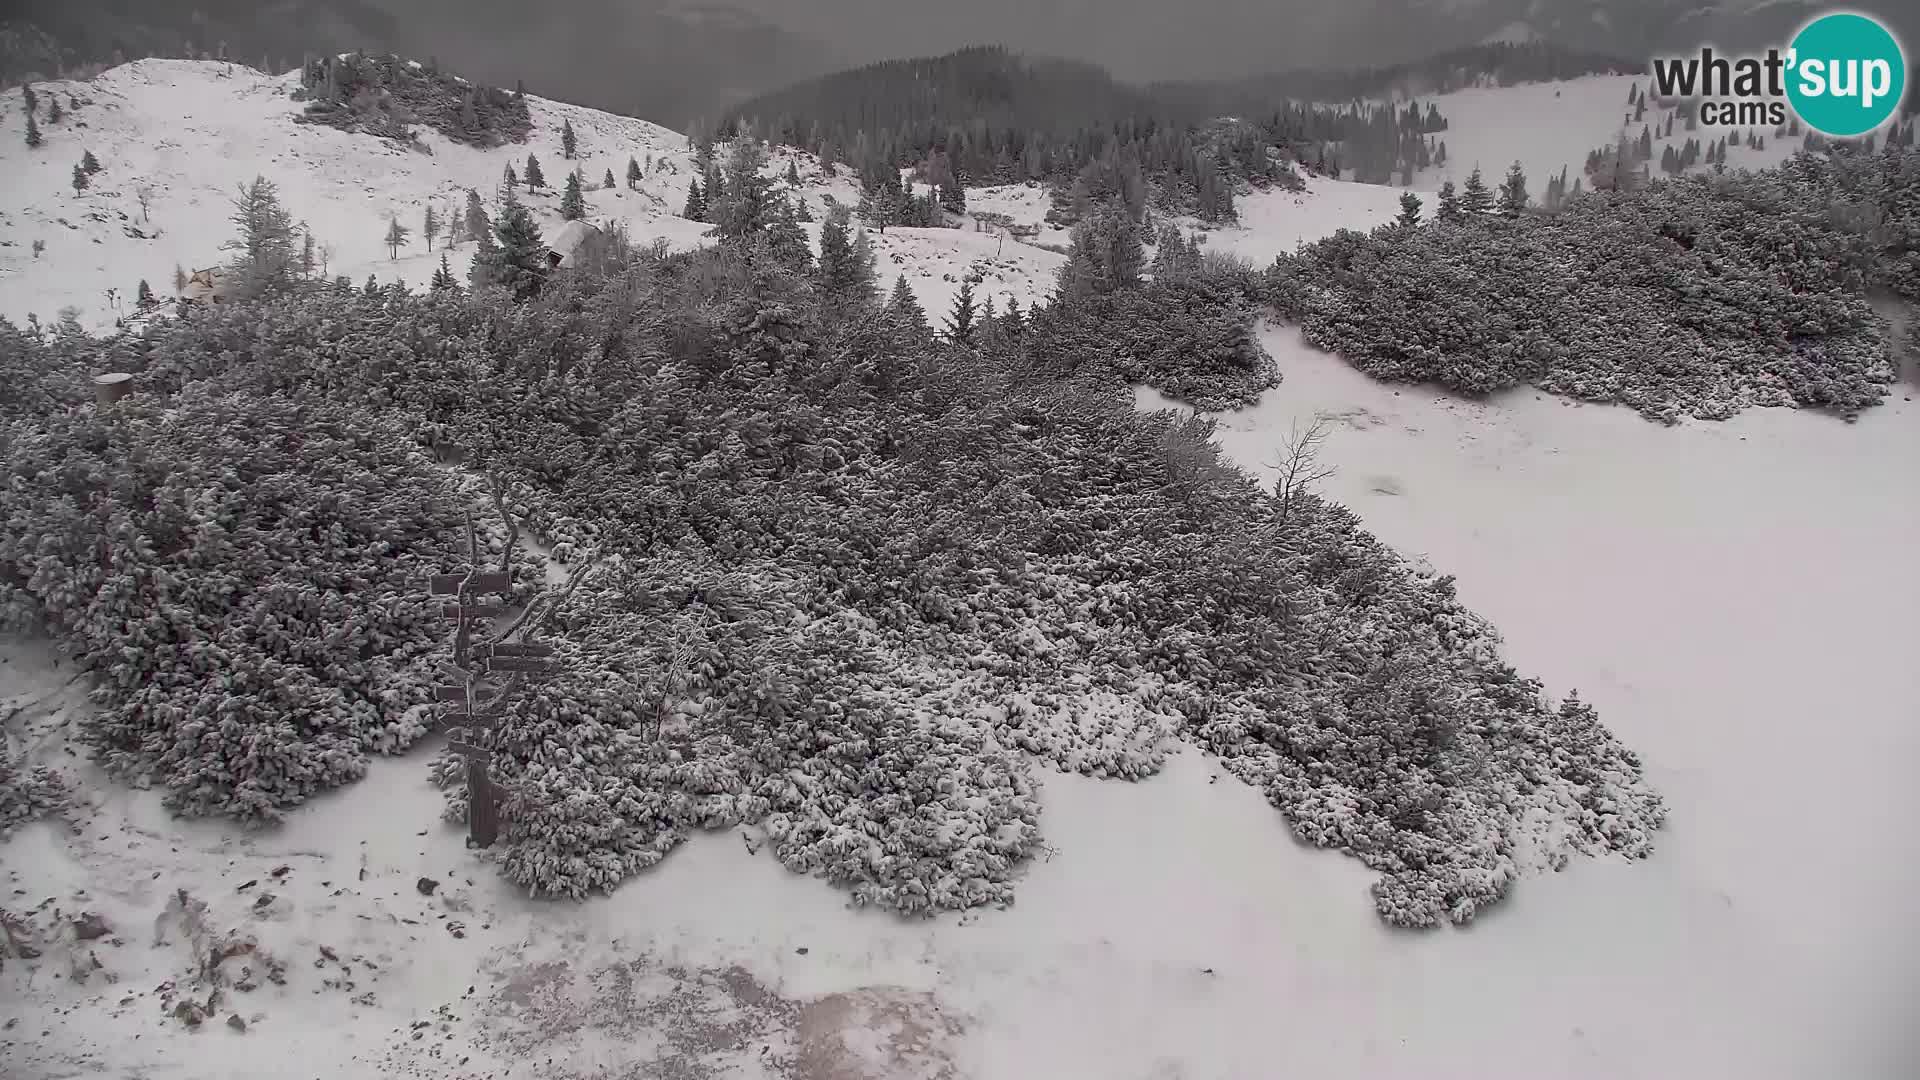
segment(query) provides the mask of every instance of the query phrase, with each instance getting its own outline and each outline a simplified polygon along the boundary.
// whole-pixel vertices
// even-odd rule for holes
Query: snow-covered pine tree
[[[143,307],[149,306],[156,301],[148,281],[143,278],[138,282],[137,297],[137,303]]]
[[[174,292],[177,296],[183,293],[189,282],[189,277],[182,266],[176,264],[173,280]]]
[[[26,114],[32,116],[38,109],[38,96],[31,84],[23,84],[22,88],[23,94],[23,104]]]
[[[811,247],[805,232],[799,225],[790,200],[784,192],[773,200],[765,228],[769,248],[777,263],[797,274],[806,274],[812,269],[813,259]]]
[[[724,175],[724,186],[720,197],[710,199],[708,208],[713,227],[708,233],[723,242],[741,242],[763,231],[767,226],[772,209],[769,193],[772,185],[760,174],[767,161],[766,148],[750,135],[742,134],[733,140]]]
[[[511,162],[508,162],[504,169],[502,182],[502,186],[507,189],[513,189],[518,187],[520,181]]]
[[[298,265],[299,273],[302,279],[312,279],[316,269],[316,242],[309,228],[302,222],[299,227],[302,235],[302,241]]]
[[[570,160],[576,157],[577,143],[576,134],[569,119],[564,121],[561,135],[563,158]]]
[[[800,185],[801,181],[798,173],[796,163],[790,159],[785,176],[785,180],[791,189],[797,189]]]
[[[1422,202],[1412,191],[1402,193],[1399,199],[1400,211],[1396,218],[1396,224],[1405,228],[1411,228],[1417,226],[1420,222]]]
[[[892,291],[886,310],[889,317],[898,324],[921,334],[928,333],[929,327],[925,313],[903,275],[899,275]]]
[[[30,109],[26,117],[26,126],[25,137],[26,145],[30,148],[37,148],[42,145],[44,141],[34,114]]]
[[[1471,172],[1462,190],[1460,200],[1460,208],[1467,215],[1476,215],[1488,213],[1493,209],[1493,194],[1484,182],[1480,169],[1476,166]]]
[[[610,167],[606,169],[602,185],[603,189],[613,189],[616,185],[614,175]]]
[[[491,280],[512,290],[517,298],[524,299],[537,295],[547,271],[545,263],[546,246],[530,210],[513,197],[502,204],[494,229],[498,249],[494,256]]]
[[[447,255],[443,251],[441,262],[431,279],[430,287],[433,292],[440,293],[458,289],[457,281],[451,271]]]
[[[816,288],[825,296],[838,298],[851,291],[853,275],[853,250],[845,210],[829,216],[821,228],[820,251],[815,273]],[[835,306],[830,302],[829,309]]]
[[[1526,179],[1520,162],[1517,160],[1512,163],[1500,188],[1498,202],[1499,213],[1509,217],[1518,216],[1526,210],[1530,202]]]
[[[73,169],[72,178],[72,186],[77,194],[83,192],[88,188],[90,181],[87,173],[83,166],[76,164]]]
[[[682,216],[690,221],[706,221],[706,206],[699,178],[697,176],[690,179],[687,197],[683,207]]]
[[[962,344],[969,344],[973,338],[976,307],[974,292],[976,276],[970,273],[963,278],[945,325],[948,336],[953,341]]]
[[[83,152],[81,166],[90,176],[97,174],[102,170],[102,166],[90,149]]]
[[[525,182],[529,191],[544,188],[546,184],[543,172],[537,158],[530,153],[526,162],[524,176]]]
[[[1075,245],[1072,249],[1067,262],[1061,266],[1056,275],[1056,303],[1070,304],[1095,295],[1099,292],[1101,273],[1085,248]]]
[[[397,254],[400,247],[404,246],[408,243],[411,230],[399,221],[398,216],[390,215],[389,227],[383,241],[390,250],[390,259],[397,260]]]
[[[863,228],[856,228],[853,247],[853,292],[864,302],[872,300],[878,289],[878,260],[871,238]]]
[[[422,234],[426,243],[427,250],[431,252],[433,248],[433,243],[438,235],[440,222],[435,205],[430,200],[425,207],[424,213]]]
[[[636,159],[630,156],[625,175],[627,187],[636,189],[643,176],[642,168]]]
[[[578,172],[570,172],[567,177],[560,205],[560,213],[563,219],[569,221],[580,220],[585,217],[585,205],[581,181]]]
[[[48,124],[59,124],[64,117],[64,113],[57,94],[49,95],[50,102],[48,113]]]
[[[242,186],[235,202],[235,212],[231,219],[239,234],[222,245],[224,249],[235,253],[227,268],[235,296],[247,298],[260,296],[290,288],[298,265],[291,217],[280,203],[275,185],[260,176],[250,184]]]
[[[1170,282],[1185,276],[1194,268],[1187,265],[1188,248],[1178,228],[1169,221],[1160,226],[1156,238],[1154,255],[1149,269],[1155,282]]]

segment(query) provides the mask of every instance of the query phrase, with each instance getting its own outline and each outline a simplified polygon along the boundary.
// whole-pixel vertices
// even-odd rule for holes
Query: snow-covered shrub
[[[298,120],[414,143],[413,123],[424,124],[453,141],[483,147],[525,142],[533,127],[525,97],[494,87],[475,84],[457,76],[395,56],[358,53],[346,56],[323,56],[304,65],[299,95],[309,102]]]
[[[1263,391],[1279,383],[1279,373],[1254,334],[1255,314],[1240,280],[1225,272],[1200,274],[1076,300],[1070,305],[1038,309],[1019,347],[1035,368],[1059,375],[1093,374],[1127,383],[1142,383],[1208,411],[1252,404]]]
[[[19,825],[59,811],[68,805],[70,794],[67,782],[50,767],[29,765],[25,760],[16,760],[0,751],[0,839],[4,837]]]
[[[10,481],[0,493],[0,597],[34,611],[100,679],[85,734],[113,769],[163,782],[171,805],[183,811],[261,818],[362,775],[367,752],[400,752],[424,732],[412,709],[428,700],[430,661],[445,637],[420,586],[425,576],[453,564],[454,507],[443,477],[410,454],[390,423],[322,404],[220,393],[198,383],[164,404],[137,395],[104,416],[88,409],[0,429]]]
[[[403,746],[421,727],[425,664],[440,654],[445,629],[424,615],[417,580],[450,562],[456,481],[425,461],[422,442],[447,441],[510,482],[510,509],[545,542],[596,566],[541,630],[563,661],[558,676],[513,690],[492,769],[504,793],[503,872],[532,892],[572,897],[611,887],[663,858],[693,829],[758,829],[785,866],[842,884],[861,902],[917,913],[1009,900],[1020,862],[1040,841],[1036,764],[1134,780],[1154,773],[1178,739],[1202,744],[1266,794],[1308,841],[1351,852],[1381,873],[1375,904],[1399,925],[1468,919],[1526,869],[1588,850],[1644,855],[1663,811],[1632,758],[1577,701],[1558,706],[1500,662],[1493,631],[1459,606],[1448,581],[1413,569],[1334,505],[1298,498],[1286,509],[1217,455],[1206,421],[1134,412],[1126,381],[1196,372],[1197,393],[1245,393],[1261,376],[1226,329],[1246,330],[1232,284],[1125,290],[951,347],[835,307],[751,250],[643,256],[611,284],[573,280],[524,305],[482,297],[321,294],[197,311],[125,341],[144,394],[110,423],[89,410],[32,416],[4,428],[11,471],[0,579],[38,606],[107,680],[99,738],[126,766],[162,770],[182,804],[260,813],[357,774],[363,753]],[[445,757],[432,766],[458,816],[467,792]],[[170,652],[149,647],[191,633],[213,644]]]
[[[1364,234],[1347,230],[1275,261],[1268,295],[1317,347],[1334,351],[1377,379],[1433,382],[1474,396],[1524,384],[1586,400],[1624,403],[1655,419],[1724,418],[1752,405],[1797,405],[1852,416],[1882,400],[1893,375],[1885,329],[1865,300],[1868,285],[1912,289],[1909,239],[1920,235],[1920,208],[1908,193],[1920,168],[1920,152],[1907,150],[1870,157],[1797,158],[1779,171],[1677,179],[1626,193],[1591,193],[1551,216],[1483,217]]]

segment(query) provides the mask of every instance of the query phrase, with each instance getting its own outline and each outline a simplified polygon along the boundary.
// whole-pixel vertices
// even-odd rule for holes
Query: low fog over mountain
[[[1101,63],[1126,80],[1184,79],[1280,70],[1392,63],[1492,37],[1542,36],[1639,61],[1656,49],[1687,48],[1708,41],[1732,48],[1778,41],[1817,7],[1799,0],[1359,0],[1335,5],[1305,0],[981,0],[962,5],[889,0],[737,0],[733,4],[638,0],[274,0],[20,0],[0,34],[0,79],[53,73],[61,64],[181,50],[182,43],[256,63],[264,55],[278,63],[320,48],[390,50],[431,56],[483,78],[511,84],[519,79],[549,95],[680,124],[756,93],[852,64],[985,42]],[[1902,0],[1872,0],[1854,6],[1909,23],[1915,15]]]

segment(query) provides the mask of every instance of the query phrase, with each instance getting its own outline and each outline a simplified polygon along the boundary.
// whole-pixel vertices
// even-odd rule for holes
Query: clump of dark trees
[[[1431,221],[1340,233],[1278,259],[1268,276],[1270,298],[1309,338],[1379,379],[1434,382],[1474,396],[1526,384],[1584,400],[1624,403],[1655,419],[1723,418],[1753,404],[1821,408],[1851,417],[1882,400],[1894,375],[1887,325],[1867,302],[1870,289],[1920,299],[1920,151],[1891,146],[1873,154],[1839,147],[1831,155],[1798,155],[1779,169],[1643,182],[1572,197],[1557,213],[1535,213],[1503,196],[1504,213],[1483,193],[1477,207],[1446,193]]]
[[[1109,209],[1083,224],[1054,305],[959,319],[934,336],[904,288],[883,304],[872,266],[836,215],[819,264],[779,249],[748,206],[719,213],[714,248],[686,254],[616,249],[601,268],[412,293],[260,273],[255,294],[109,339],[0,326],[0,450],[0,605],[52,631],[100,683],[85,735],[116,770],[154,778],[180,810],[268,818],[422,738],[447,632],[420,581],[459,564],[465,514],[491,512],[461,477],[486,475],[509,493],[501,508],[576,567],[546,631],[565,665],[559,677],[518,690],[493,749],[505,820],[503,871],[535,892],[573,895],[615,887],[698,829],[757,824],[784,865],[849,887],[857,901],[914,913],[1005,901],[1040,832],[1034,761],[1127,779],[1153,772],[1173,737],[1201,744],[1269,797],[1306,841],[1351,852],[1381,874],[1374,903],[1399,926],[1465,920],[1506,893],[1542,820],[1555,858],[1581,851],[1646,855],[1663,813],[1636,760],[1577,698],[1557,704],[1499,659],[1493,630],[1461,607],[1449,580],[1417,571],[1335,506],[1298,487],[1263,488],[1221,459],[1204,419],[1136,412],[1128,386],[1215,357],[1215,389],[1269,378],[1248,348],[1247,298],[1256,281],[1169,238],[1143,279],[1135,231]],[[108,369],[136,372],[136,394],[106,409],[91,405],[87,376]],[[497,250],[517,245],[508,209],[495,224]],[[442,758],[452,814],[467,796]]]
[[[1227,91],[1154,90],[1122,84],[1101,68],[1079,62],[1022,57],[1003,48],[982,46],[938,57],[886,62],[831,75],[756,98],[738,107],[717,129],[722,137],[748,128],[772,141],[804,148],[831,163],[848,162],[873,190],[902,168],[932,168],[931,183],[951,174],[957,186],[1037,182],[1058,189],[1060,224],[1074,223],[1072,188],[1120,187],[1123,174],[1137,173],[1159,209],[1212,221],[1233,221],[1235,193],[1274,184],[1297,185],[1296,161],[1328,173],[1354,167],[1367,179],[1387,179],[1415,163],[1445,121],[1433,108],[1310,104]]]
[[[415,125],[424,125],[455,141],[484,148],[525,141],[533,127],[523,92],[475,84],[429,64],[419,64],[396,56],[356,53],[309,60],[302,68],[302,96],[308,103],[298,120],[405,141],[413,141]]]

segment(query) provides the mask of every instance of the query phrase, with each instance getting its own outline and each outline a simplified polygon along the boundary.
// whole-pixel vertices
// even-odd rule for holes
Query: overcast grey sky
[[[1380,0],[950,0],[731,0],[735,5],[792,28],[815,28],[861,59],[944,52],[964,43],[1002,43],[1029,50],[1103,62],[1125,78],[1146,79],[1316,66],[1333,50],[1351,55],[1371,36],[1382,54],[1400,52],[1414,45],[1383,28],[1375,16]]]

